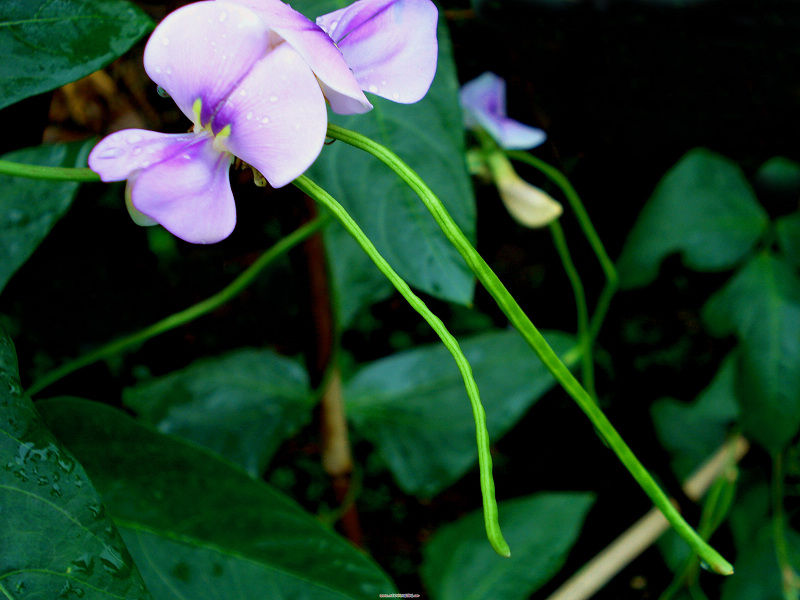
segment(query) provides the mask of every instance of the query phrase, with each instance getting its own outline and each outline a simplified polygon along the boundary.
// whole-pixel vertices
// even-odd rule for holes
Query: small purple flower
[[[183,113],[195,124],[188,134],[165,134],[136,129],[117,132],[100,141],[89,156],[89,165],[105,181],[129,180],[125,198],[133,219],[140,224],[160,224],[180,238],[193,243],[213,243],[228,237],[236,222],[235,206],[229,179],[229,167],[236,156],[260,172],[273,187],[283,187],[305,171],[317,157],[326,138],[327,114],[320,85],[304,57],[280,36],[274,36],[255,12],[228,2],[200,1],[172,12],[154,31],[145,49],[144,62],[148,75],[169,93]]]
[[[464,109],[464,122],[466,127],[471,129],[480,127],[490,134],[501,147],[508,150],[520,150],[533,148],[543,143],[547,137],[544,131],[521,123],[506,116],[506,84],[503,79],[491,72],[487,72],[463,85],[460,94],[461,103]]]

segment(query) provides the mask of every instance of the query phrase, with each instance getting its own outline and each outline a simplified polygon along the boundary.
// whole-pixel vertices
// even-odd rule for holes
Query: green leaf
[[[441,343],[398,353],[372,363],[361,370],[345,385],[344,393],[348,415],[356,431],[372,442],[391,470],[399,486],[408,493],[419,496],[432,496],[454,482],[476,463],[477,457],[475,425],[463,381],[451,356]],[[487,425],[491,439],[498,439],[520,419],[532,404],[554,384],[554,379],[515,330],[488,332],[465,341],[460,345],[472,367],[486,413]],[[563,356],[575,346],[574,337],[554,331],[547,337],[555,351]],[[567,360],[575,361],[576,354]]]
[[[499,503],[499,516],[503,531],[512,551],[510,559],[497,556],[486,542],[482,515],[477,511],[440,529],[425,548],[421,575],[434,600],[523,600],[549,580],[560,569],[579,534],[585,517],[594,502],[592,493],[563,492],[559,493],[543,493]]]
[[[291,599],[372,600],[380,593],[395,592],[393,584],[371,560],[280,493],[206,450],[157,432],[109,406],[78,399],[59,399],[40,402],[42,414],[60,438],[79,457],[101,494],[112,518],[118,524],[133,556],[156,599],[229,600],[287,600]]]
[[[780,451],[800,428],[800,281],[791,266],[781,259],[767,253],[760,253],[745,265],[723,288],[710,298],[703,309],[703,318],[713,333],[720,335],[735,333],[740,340],[736,387],[736,393],[742,413],[742,422],[747,434],[774,453]]]
[[[338,142],[325,148],[308,173],[309,177],[325,189],[343,205],[394,269],[412,286],[436,297],[461,304],[471,303],[474,287],[473,275],[459,254],[446,238],[415,193],[390,170],[371,155]],[[368,94],[375,108],[367,114],[348,116],[331,115],[331,122],[359,132],[387,146],[413,168],[440,198],[465,234],[474,240],[476,215],[471,181],[466,167],[464,135],[455,66],[446,26],[440,22],[438,71],[430,90],[423,100],[413,105],[402,105]],[[393,288],[341,226],[327,227],[325,236],[342,324],[346,326],[361,308],[388,296]],[[339,7],[329,2],[302,1],[292,4],[297,9],[314,16]]]
[[[734,564],[735,576],[724,580],[721,596],[722,600],[781,600],[787,597],[782,593],[781,574],[775,551],[774,531],[771,523],[765,522],[755,541],[738,548],[738,555]],[[800,535],[793,531],[786,531],[786,539],[791,561],[795,569],[800,568]]]
[[[800,213],[793,213],[793,214],[778,218],[775,222],[775,226],[778,244],[782,252],[784,257],[796,267],[800,267]]]
[[[123,0],[4,0],[0,5],[0,54],[4,58],[0,63],[0,109],[31,96],[51,90],[90,74],[122,55],[152,27],[152,22],[143,12],[132,4]]]
[[[790,159],[780,156],[767,160],[759,169],[754,178],[755,182],[766,189],[774,193],[795,195],[795,200],[800,190],[800,165]]]
[[[641,213],[623,248],[618,264],[621,287],[628,288],[643,286],[655,279],[661,262],[670,254],[680,251],[687,267],[701,271],[720,271],[733,267],[749,253],[767,226],[767,217],[738,166],[726,158],[705,149],[695,149],[688,152],[662,179]]]
[[[3,193],[0,203],[0,291],[4,288],[8,281],[30,256],[49,232],[53,226],[66,212],[74,199],[80,184],[75,182],[55,182],[0,175],[0,189]],[[28,164],[65,167],[84,167],[93,142],[83,142],[74,144],[61,144],[28,148],[5,154],[0,159]]]
[[[0,596],[7,598],[81,598],[85,600],[147,600],[151,598],[112,521],[107,517],[101,500],[81,465],[44,425],[31,400],[23,394],[18,378],[16,357],[12,342],[0,331],[0,461],[4,467],[0,471]]]
[[[684,480],[693,469],[714,452],[724,440],[729,426],[737,419],[739,411],[734,390],[734,386],[737,357],[735,353],[726,357],[711,383],[693,402],[688,404],[671,398],[660,399],[654,403],[651,412],[658,437],[663,447],[667,449],[673,457],[673,469],[679,479]]]
[[[123,402],[137,412],[145,421],[157,425],[160,431],[180,435],[215,451],[243,467],[254,477],[259,476],[281,443],[309,422],[315,399],[311,391],[305,370],[296,362],[267,350],[241,349],[216,358],[199,360],[184,369],[124,390]]]

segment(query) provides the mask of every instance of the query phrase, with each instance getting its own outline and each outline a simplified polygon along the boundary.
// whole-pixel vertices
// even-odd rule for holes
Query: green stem
[[[773,508],[773,538],[777,559],[780,569],[781,575],[783,596],[785,600],[797,600],[800,595],[798,587],[798,577],[792,565],[786,540],[785,521],[783,505],[784,499],[783,480],[784,476],[783,461],[783,453],[778,453],[773,460],[772,494]]]
[[[571,284],[575,298],[577,311],[578,334],[582,350],[582,373],[584,386],[592,397],[597,398],[594,384],[594,362],[592,350],[593,342],[589,328],[588,310],[583,285],[578,272],[572,260],[561,224],[556,220],[549,225],[554,241],[565,271]]]
[[[100,176],[88,168],[75,168],[32,165],[3,160],[0,160],[0,174],[28,178],[44,180],[57,181],[96,182],[101,181]]]
[[[461,374],[471,403],[476,429],[479,461],[480,481],[483,500],[484,519],[488,539],[497,553],[506,557],[510,556],[510,550],[500,531],[492,471],[492,461],[485,413],[480,400],[478,389],[473,377],[471,367],[455,338],[451,335],[439,318],[435,316],[420,298],[416,296],[405,281],[395,272],[344,208],[327,192],[305,176],[301,176],[292,183],[328,209],[345,228],[380,270],[413,308],[428,322],[453,356]]]
[[[139,331],[104,345],[65,364],[36,380],[27,390],[32,397],[52,384],[73,372],[93,363],[134,347],[158,335],[183,325],[211,312],[229,301],[250,285],[265,267],[292,248],[318,231],[329,221],[328,215],[318,217],[282,239],[263,254],[251,265],[227,286],[212,296],[186,309],[171,315]]]
[[[548,163],[534,156],[522,151],[507,151],[509,158],[525,163],[535,168],[547,177],[561,189],[588,241],[599,261],[606,278],[606,284],[601,292],[591,323],[591,338],[596,339],[618,285],[618,275],[614,264],[608,255],[603,244],[592,223],[582,201],[567,177],[559,170]]]
[[[453,220],[440,201],[414,171],[392,152],[380,144],[360,134],[329,124],[328,136],[368,152],[386,164],[419,196],[446,236],[463,257],[470,268],[555,378],[576,402],[611,447],[620,460],[678,533],[702,559],[717,573],[727,575],[733,572],[732,565],[707,544],[681,516],[649,473],[636,457],[591,397],[562,362],[527,316],[522,310],[493,271],[488,266]]]

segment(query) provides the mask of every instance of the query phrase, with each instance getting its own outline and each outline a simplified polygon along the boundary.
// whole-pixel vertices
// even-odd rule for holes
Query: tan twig
[[[591,597],[619,572],[651,545],[669,528],[669,524],[658,509],[654,508],[580,569],[546,600],[585,600]],[[739,435],[732,438],[724,444],[689,477],[683,487],[686,496],[694,501],[699,500],[717,478],[724,473],[726,469],[740,460],[748,450],[749,444],[745,438]]]

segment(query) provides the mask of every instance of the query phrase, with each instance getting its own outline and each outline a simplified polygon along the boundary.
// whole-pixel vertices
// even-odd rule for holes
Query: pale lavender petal
[[[138,129],[128,129],[113,133],[99,142],[91,152],[88,158],[89,167],[99,175],[104,182],[125,180],[136,171],[169,159],[181,152],[185,147],[196,139],[196,135],[192,133],[184,134],[168,134]]]
[[[221,143],[232,153],[260,171],[273,187],[280,187],[287,184],[303,173],[317,157],[323,146],[327,127],[327,112],[321,89],[312,71],[299,54],[289,45],[282,43],[257,65],[240,84],[220,110],[216,118],[219,122],[230,124],[231,128],[229,137],[220,136]]]
[[[185,115],[194,121],[193,106],[196,100],[202,100],[201,125],[206,125],[218,106],[259,59],[267,53],[271,47],[267,27],[255,13],[242,6],[226,2],[201,1],[183,7],[169,14],[155,30],[148,41],[144,55],[144,66],[151,79],[164,88],[175,101]]]
[[[480,76],[464,84],[460,91],[460,99],[464,110],[464,120],[466,127],[473,128],[478,124],[474,116],[475,112],[481,112],[498,117],[506,117],[506,83],[502,78],[491,72],[485,72]]]
[[[229,0],[250,9],[257,14],[266,25],[295,49],[303,58],[314,72],[324,93],[335,113],[342,114],[360,114],[371,110],[372,106],[364,94],[340,51],[326,33],[318,26],[301,14],[279,0]]]
[[[543,130],[523,124],[506,116],[506,85],[504,80],[493,73],[487,72],[461,87],[460,98],[464,111],[464,125],[469,128],[482,127],[504,148],[510,150],[530,149],[543,143],[547,137]]]
[[[359,0],[350,6],[319,17],[316,21],[331,37],[336,43],[359,83],[364,90],[400,103],[412,103],[418,101],[427,93],[436,71],[438,46],[436,35],[438,12],[434,4],[428,0]]]
[[[214,243],[226,238],[233,230],[236,220],[235,205],[228,174],[233,157],[226,153],[221,153],[214,149],[214,137],[204,132],[196,135],[194,142],[184,147],[182,152],[169,159],[139,172],[130,183],[130,195],[132,206],[141,214],[157,222],[178,237],[192,243]]]
[[[509,150],[522,150],[534,148],[542,144],[546,139],[546,133],[541,129],[529,126],[507,117],[500,117],[477,111],[474,115],[479,125],[485,129],[497,142],[503,148]]]

